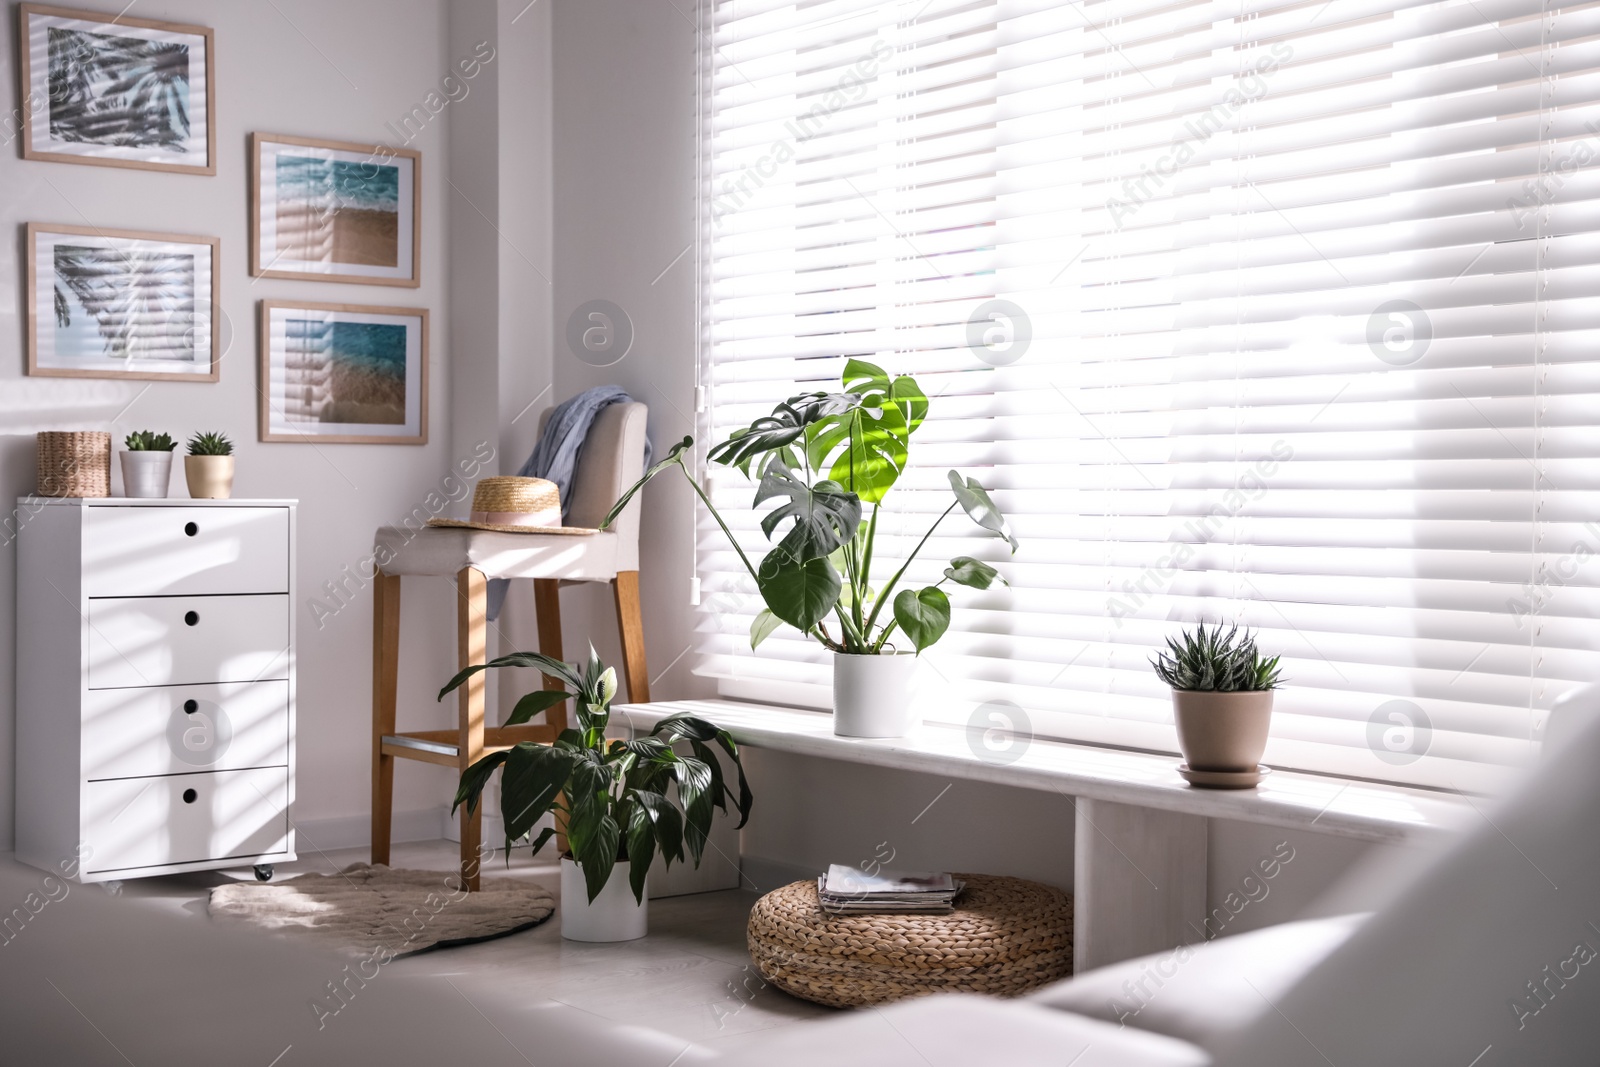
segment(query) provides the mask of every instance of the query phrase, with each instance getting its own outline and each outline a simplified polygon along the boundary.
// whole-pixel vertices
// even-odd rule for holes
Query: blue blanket
[[[518,472],[519,476],[547,479],[557,485],[561,499],[563,525],[569,521],[572,498],[572,482],[587,435],[595,419],[604,408],[612,404],[628,402],[632,399],[626,391],[616,386],[599,386],[584,391],[557,406],[553,411],[535,448]],[[490,582],[488,588],[488,618],[493,621],[500,613],[508,585],[508,580],[498,579]],[[646,437],[644,464],[649,467],[654,449]]]

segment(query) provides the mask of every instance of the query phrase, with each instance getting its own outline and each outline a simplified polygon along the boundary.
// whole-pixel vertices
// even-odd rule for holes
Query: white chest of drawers
[[[53,872],[74,869],[89,882],[290,860],[294,858],[295,633],[293,603],[295,501],[277,500],[28,499],[19,505],[17,638],[16,817],[17,858]]]

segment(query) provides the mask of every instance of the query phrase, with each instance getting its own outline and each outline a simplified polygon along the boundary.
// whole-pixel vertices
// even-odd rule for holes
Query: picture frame
[[[29,376],[218,382],[221,351],[220,238],[30,222],[26,227],[26,370]]]
[[[428,309],[276,300],[260,301],[259,439],[264,442],[379,444],[426,444],[428,436],[428,395],[429,314]]]
[[[421,188],[421,152],[411,149],[257,132],[250,134],[250,270],[251,276],[416,288],[420,286]]]
[[[165,171],[213,176],[216,172],[216,136],[214,31],[207,27],[35,4],[21,4],[17,12],[23,159]]]

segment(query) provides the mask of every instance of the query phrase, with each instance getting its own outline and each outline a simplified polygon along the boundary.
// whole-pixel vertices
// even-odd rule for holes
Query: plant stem
[[[867,622],[866,628],[870,630],[884,604],[890,602],[893,589],[910,564],[916,557],[938,526],[959,504],[958,499],[947,508],[924,535],[907,559],[892,577],[880,595]]]
[[[856,615],[857,628],[865,635],[869,628],[865,620],[865,595],[870,587],[870,572],[878,517],[881,504],[875,503],[865,537],[860,570],[860,586],[854,608]]]
[[[682,462],[681,456],[677,463],[694,490],[717,522],[753,579],[759,584],[759,577],[731,531],[695,479]]]

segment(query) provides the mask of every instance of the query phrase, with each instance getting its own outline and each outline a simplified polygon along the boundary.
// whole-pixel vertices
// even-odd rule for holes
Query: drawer
[[[87,508],[82,553],[85,591],[88,597],[118,597],[152,595],[244,593],[288,593],[289,513],[287,508],[128,506]]]
[[[245,858],[283,853],[288,850],[288,770],[268,768],[90,782],[82,786],[84,803],[81,836],[90,849],[84,870],[97,872],[240,857]]]
[[[289,683],[285,681],[256,682],[151,688],[90,690],[84,702],[81,757],[82,776],[89,780],[287,765],[289,750]]]
[[[98,599],[89,601],[89,688],[97,689],[286,679],[290,665],[288,595],[249,595],[245,596],[188,596]]]

